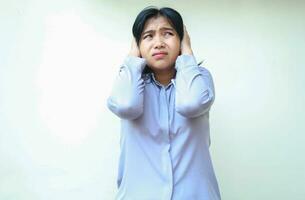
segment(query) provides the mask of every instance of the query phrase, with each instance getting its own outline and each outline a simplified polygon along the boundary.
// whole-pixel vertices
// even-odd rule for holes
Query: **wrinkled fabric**
[[[107,105],[110,110],[121,119],[120,146],[120,152],[117,181],[118,191],[116,195],[116,200],[221,200],[220,193],[209,150],[210,143],[209,112],[215,98],[214,84],[210,72],[205,68],[197,65],[194,55],[179,55],[175,63],[176,74],[168,85],[164,86],[156,80],[153,73],[143,74],[143,70],[146,65],[146,59],[132,56],[127,56],[120,68],[116,78],[110,95],[107,100]]]

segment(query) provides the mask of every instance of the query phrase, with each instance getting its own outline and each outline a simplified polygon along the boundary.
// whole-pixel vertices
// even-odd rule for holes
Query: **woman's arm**
[[[145,67],[146,63],[145,59],[129,55],[125,59],[123,64],[120,68],[120,70],[115,80],[112,90],[111,94],[107,100],[107,105],[110,110],[120,118],[128,119],[132,120],[135,119],[141,115],[143,111],[143,100],[144,82],[141,76],[144,67]]]
[[[139,58],[141,57],[140,52],[137,46],[135,39],[133,37],[131,48],[129,54],[125,59],[123,63],[115,80],[113,88],[111,93],[107,100],[107,105],[110,110],[119,117],[125,119],[133,120],[140,116],[143,112],[143,103],[144,81],[141,76],[142,76],[142,72],[146,64],[146,60],[143,58]]]
[[[183,116],[188,118],[192,118],[197,117],[204,114],[208,112],[215,98],[214,90],[214,86],[211,74],[206,68],[200,67],[197,64],[194,55],[179,55],[176,61],[176,69],[177,71],[175,84],[176,88],[176,98],[175,107],[177,112]]]
[[[184,25],[184,35],[181,44],[181,55],[176,59],[175,67],[177,71],[176,78],[176,100],[175,105],[176,111],[185,117],[190,118],[197,117],[204,114],[208,112],[215,98],[214,86],[211,74],[207,69],[198,66],[195,58],[192,51],[191,46],[190,38],[187,31]]]

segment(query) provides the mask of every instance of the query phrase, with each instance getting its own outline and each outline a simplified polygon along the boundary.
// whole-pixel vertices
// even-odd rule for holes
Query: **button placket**
[[[168,135],[169,129],[169,121],[168,104],[167,100],[166,91],[164,87],[161,87],[160,92],[160,112],[159,110],[160,116],[160,124],[162,131],[164,134]]]
[[[166,87],[161,87],[160,92],[160,123],[162,131],[164,134],[164,138],[166,139],[167,143],[164,147],[163,153],[162,158],[163,156],[163,169],[168,178],[168,184],[170,184],[166,186],[165,190],[167,194],[167,198],[165,199],[171,199],[173,187],[173,180],[172,163],[170,153],[171,146],[170,142],[169,127],[169,104],[168,99],[166,93]]]

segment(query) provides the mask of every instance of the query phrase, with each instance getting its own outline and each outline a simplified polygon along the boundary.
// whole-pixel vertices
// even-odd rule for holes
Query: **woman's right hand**
[[[130,51],[129,54],[129,56],[132,56],[141,57],[140,51],[137,45],[135,38],[133,36],[133,38]]]

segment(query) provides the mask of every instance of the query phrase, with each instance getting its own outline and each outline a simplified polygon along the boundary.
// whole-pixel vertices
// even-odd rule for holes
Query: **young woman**
[[[215,97],[212,76],[206,68],[198,66],[191,48],[190,38],[179,13],[171,8],[163,8],[147,7],[139,13],[133,25],[133,38],[131,50],[120,68],[107,104],[109,109],[121,119],[120,155],[117,182],[118,190],[116,200],[221,200],[220,194],[209,151],[210,142],[209,123],[209,111]]]

